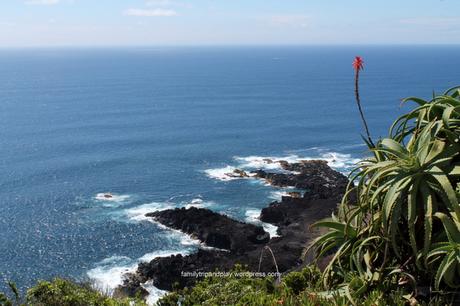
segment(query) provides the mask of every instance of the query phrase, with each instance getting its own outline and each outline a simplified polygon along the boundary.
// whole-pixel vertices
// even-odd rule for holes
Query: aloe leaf
[[[439,156],[444,150],[446,145],[445,142],[439,140],[435,140],[432,144],[427,156],[426,159],[422,160],[421,159],[422,163],[428,163]]]
[[[430,247],[431,242],[432,226],[432,221],[433,209],[432,211],[433,202],[432,195],[428,187],[424,184],[422,184],[420,189],[423,195],[424,203],[425,216],[424,217],[424,237],[423,252],[423,256],[426,260],[426,255],[428,254]]]
[[[417,207],[417,200],[418,188],[420,184],[420,180],[416,180],[412,186],[411,187],[408,197],[408,226],[410,242],[412,248],[415,255],[418,251],[417,242],[416,243],[415,223]]]
[[[460,176],[460,165],[455,165],[455,167],[454,165],[450,171],[449,171],[448,175],[451,176]]]
[[[404,159],[407,157],[408,152],[406,148],[405,148],[399,143],[394,140],[389,138],[386,138],[381,141],[379,151],[380,151],[391,154],[397,157]]]
[[[401,196],[401,192],[409,185],[410,181],[410,177],[401,177],[401,179],[399,180],[395,180],[395,182],[390,188],[388,192],[385,197],[384,202],[383,210],[384,214],[383,213],[384,219],[384,227],[386,232],[388,232],[388,222],[390,218],[392,212],[396,203],[398,198]]]
[[[457,220],[460,220],[460,205],[459,207],[457,196],[449,180],[445,174],[443,174],[443,171],[439,168],[435,166],[436,167],[432,167],[431,175],[432,175],[435,180],[437,180],[440,186],[447,197],[447,200],[445,204],[447,204],[448,208],[452,211],[454,211],[456,216]]]
[[[452,243],[460,243],[460,224],[459,224],[455,222],[447,215],[443,213],[439,212],[438,212],[433,215],[437,218],[440,219],[444,227],[449,240]]]
[[[396,237],[398,232],[399,227],[398,224],[401,213],[401,206],[402,202],[401,198],[398,198],[392,211],[391,216],[391,225],[389,226],[391,239],[392,246],[395,253],[398,257],[401,257],[401,253],[396,241]]]
[[[402,104],[410,102],[414,102],[421,106],[422,106],[428,103],[429,102],[420,98],[414,97],[409,97],[407,98],[406,98],[402,100]]]
[[[447,280],[445,277],[447,272],[450,270],[454,269],[454,266],[457,262],[456,258],[455,253],[450,253],[452,254],[447,255],[441,263],[437,271],[435,278],[435,289],[439,289],[441,281],[444,279],[448,284],[452,286],[452,279],[447,278]]]
[[[443,95],[447,96],[448,95],[452,95],[459,92],[460,88],[460,86],[456,86],[452,87],[445,91]]]

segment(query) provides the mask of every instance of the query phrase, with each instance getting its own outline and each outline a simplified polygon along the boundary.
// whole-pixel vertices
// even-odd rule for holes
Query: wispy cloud
[[[30,5],[54,5],[59,3],[61,1],[59,0],[28,0],[23,3]]]
[[[123,14],[129,16],[151,17],[169,17],[176,16],[178,15],[176,11],[175,10],[167,9],[159,9],[161,8],[153,9],[136,9],[132,8],[124,11]]]

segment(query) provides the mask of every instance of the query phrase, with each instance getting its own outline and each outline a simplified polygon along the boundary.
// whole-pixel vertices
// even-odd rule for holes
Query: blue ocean
[[[199,243],[184,235],[151,222],[143,215],[154,210],[187,206],[206,207],[248,222],[256,222],[259,211],[286,192],[251,179],[231,179],[224,175],[235,168],[250,169],[274,166],[265,163],[264,158],[293,160],[319,158],[328,160],[331,166],[345,173],[366,153],[361,137],[362,127],[354,100],[354,74],[351,64],[355,55],[361,55],[366,63],[361,76],[361,98],[372,135],[376,138],[387,135],[389,126],[394,119],[410,109],[409,105],[400,107],[401,99],[413,95],[428,98],[460,83],[460,47],[442,46],[385,46],[319,47],[175,47],[76,49],[2,49],[0,55],[0,290],[6,290],[6,281],[13,280],[23,289],[42,279],[62,276],[90,282],[108,291],[121,284],[123,272],[134,270],[138,262],[171,254],[192,252],[200,247]],[[110,192],[114,197],[107,198],[103,195]]]

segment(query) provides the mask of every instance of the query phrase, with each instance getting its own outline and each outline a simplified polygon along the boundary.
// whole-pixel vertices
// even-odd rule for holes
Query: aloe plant
[[[460,88],[453,88],[429,101],[412,97],[404,100],[416,102],[418,107],[397,119],[390,129],[389,137],[381,140],[375,145],[368,144],[371,157],[362,161],[350,176],[351,181],[356,182],[356,187],[351,183],[337,215],[327,220],[317,222],[315,226],[329,228],[328,232],[316,240],[312,246],[317,250],[318,259],[333,251],[332,259],[323,274],[324,284],[335,284],[338,280],[346,283],[346,273],[358,273],[361,279],[371,286],[377,285],[387,279],[394,279],[394,275],[399,275],[400,281],[410,279],[412,283],[430,281],[438,289],[442,287],[455,288],[460,286],[460,208],[459,201],[460,175]],[[356,202],[350,203],[348,195],[354,192],[358,195]]]
[[[406,229],[400,227],[407,227],[411,247],[416,255],[422,242],[416,239],[422,235],[416,235],[416,225],[423,221],[424,226],[423,249],[425,256],[430,246],[433,214],[438,210],[448,211],[451,216],[460,219],[460,208],[454,186],[451,182],[453,177],[460,171],[460,163],[454,160],[459,155],[460,147],[459,143],[451,143],[439,137],[442,126],[439,122],[433,122],[426,125],[418,134],[414,134],[406,146],[390,138],[383,139],[375,149],[379,159],[370,160],[362,165],[362,170],[358,187],[360,194],[360,202],[365,204],[365,209],[378,214],[377,224],[383,226],[383,231],[391,240],[395,254],[400,257],[402,254],[396,240],[398,233],[405,233]],[[408,222],[401,222],[400,218],[405,218]]]

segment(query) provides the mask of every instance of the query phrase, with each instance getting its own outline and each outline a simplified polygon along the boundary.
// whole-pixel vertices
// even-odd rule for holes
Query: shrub
[[[68,280],[57,278],[51,282],[45,281],[41,281],[34,287],[27,291],[27,302],[33,305],[54,306],[106,306],[115,306],[146,305],[143,302],[126,299],[116,299],[100,293],[100,292],[94,289],[88,284],[78,284]]]
[[[283,283],[285,284],[286,288],[292,290],[293,294],[298,294],[308,288],[317,288],[319,284],[320,276],[319,270],[314,266],[309,266],[300,271],[295,271],[288,274],[283,278]]]
[[[23,303],[15,286],[10,283],[9,284],[15,297],[14,302],[4,294],[0,293],[0,305],[10,306],[17,305],[50,306],[138,306],[145,305],[145,303],[135,300],[123,299],[115,299],[100,293],[92,288],[87,284],[80,284],[64,279],[57,278],[50,282],[46,281],[39,281],[37,285],[29,289]]]
[[[234,270],[230,271],[226,277],[219,277],[217,276],[207,277],[202,281],[198,282],[193,288],[186,288],[182,290],[178,290],[163,297],[158,304],[163,306],[168,305],[177,305],[180,301],[180,305],[267,305],[274,300],[273,292],[274,292],[273,278],[253,278],[243,272],[247,272],[243,267],[237,265]],[[263,295],[260,294],[263,291]]]
[[[269,277],[263,278],[241,277],[232,276],[228,277],[209,277],[199,282],[192,288],[187,288],[170,293],[159,301],[159,305],[166,306],[181,305],[185,306],[194,305],[291,305],[306,306],[345,305],[349,304],[349,299],[338,291],[325,291],[320,282],[321,273],[313,264],[301,270],[289,273],[284,276],[280,284],[276,284],[275,280]],[[361,305],[403,305],[405,301],[402,297],[402,293],[398,291],[385,295],[382,291],[375,290],[366,295],[355,296],[356,301]],[[233,273],[245,271],[238,265]]]

